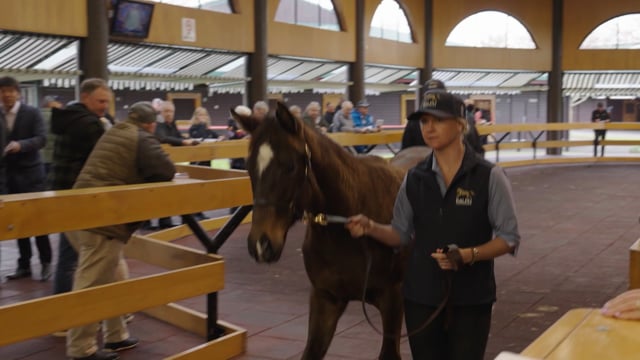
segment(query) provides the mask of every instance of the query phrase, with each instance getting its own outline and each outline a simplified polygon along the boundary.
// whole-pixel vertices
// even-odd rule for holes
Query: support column
[[[563,123],[562,74],[562,41],[563,19],[563,0],[553,0],[552,19],[552,69],[548,78],[548,84],[549,86],[547,104],[547,123]],[[547,134],[547,140],[556,140],[560,139],[561,132],[557,131],[552,131]],[[562,155],[562,148],[547,148],[547,154],[552,155]]]
[[[253,0],[254,14],[254,52],[248,55],[247,68],[248,76],[252,79],[247,82],[245,94],[247,94],[247,105],[251,107],[256,102],[262,100],[267,101],[267,59],[268,55],[267,36],[267,21],[268,17],[267,10],[267,1],[263,0]]]
[[[348,92],[349,98],[354,104],[359,101],[365,98],[364,68],[365,60],[365,35],[364,31],[365,27],[364,18],[364,0],[355,0],[355,31],[356,35],[355,42],[355,61],[349,65],[349,79],[352,83],[348,88]]]
[[[87,6],[87,14],[88,30],[87,37],[80,39],[78,57],[79,68],[82,72],[79,78],[80,82],[88,78],[101,78],[108,81],[107,47],[109,40],[109,33],[108,14],[107,7],[104,1],[86,0]]]
[[[422,94],[424,91],[424,85],[426,81],[432,78],[433,60],[433,6],[433,0],[424,0],[424,36],[425,40],[424,45],[424,61],[423,68],[419,70],[419,74],[418,79],[419,83],[416,95],[417,107],[418,108],[421,102]]]

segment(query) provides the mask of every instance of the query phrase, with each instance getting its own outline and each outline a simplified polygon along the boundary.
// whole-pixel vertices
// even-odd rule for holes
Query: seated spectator
[[[302,111],[300,107],[296,105],[293,105],[289,107],[289,112],[296,118],[300,120],[302,120]]]
[[[361,132],[360,130],[355,128],[352,117],[353,104],[351,101],[345,100],[341,105],[340,111],[337,111],[334,117],[332,125],[332,132]]]
[[[321,116],[321,112],[320,103],[315,101],[311,101],[307,106],[304,113],[302,118],[304,122],[311,126],[316,128],[322,132],[322,133],[326,133],[330,125],[325,119],[325,118]]]
[[[379,132],[381,129],[381,127],[374,124],[373,117],[369,113],[369,104],[366,100],[362,100],[357,103],[356,108],[352,111],[351,115],[355,128],[360,129],[360,132]],[[357,153],[366,153],[372,149],[375,145],[370,146],[364,145],[357,145],[353,147]]]
[[[198,145],[200,141],[189,138],[184,138],[179,131],[174,120],[175,114],[175,105],[170,101],[164,101],[162,104],[161,117],[163,122],[156,121],[155,135],[161,143],[166,143],[175,146],[181,146]],[[171,217],[165,217],[158,219],[158,227],[162,229],[170,228],[178,225],[171,222]],[[145,227],[150,228],[150,222],[147,226]]]
[[[190,138],[195,139],[199,139],[199,141],[203,141],[210,139],[222,140],[226,137],[220,135],[213,130],[210,129],[210,116],[207,110],[203,107],[199,107],[194,110],[193,115],[191,119],[191,125],[189,129],[189,134]],[[212,161],[204,161],[192,162],[192,164],[197,165],[210,167]]]
[[[269,107],[266,101],[258,101],[254,104],[253,109],[253,114],[256,118],[260,119],[264,118],[269,111]]]
[[[327,102],[325,106],[327,108],[323,117],[324,121],[328,124],[328,128],[330,128],[333,121],[336,110],[335,106],[332,102]]]

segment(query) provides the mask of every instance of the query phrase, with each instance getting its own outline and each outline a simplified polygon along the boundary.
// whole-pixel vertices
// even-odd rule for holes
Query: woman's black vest
[[[432,165],[435,160],[432,155],[409,172],[407,176],[406,185],[407,196],[413,209],[413,220],[415,231],[415,244],[409,260],[409,265],[404,282],[404,293],[406,298],[415,302],[435,306],[441,302],[445,294],[448,272],[440,269],[435,261],[430,255],[439,248],[443,248],[450,244],[456,244],[461,248],[478,246],[491,240],[493,233],[488,216],[489,181],[493,164],[479,158],[467,145],[461,166],[443,197],[440,191]],[[471,266],[465,266],[452,274],[452,288],[449,301],[455,305],[487,304],[495,301],[496,291],[493,267],[493,260],[477,262]]]

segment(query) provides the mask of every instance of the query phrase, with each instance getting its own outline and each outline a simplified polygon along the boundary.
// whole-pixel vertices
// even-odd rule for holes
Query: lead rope
[[[368,323],[376,332],[384,337],[391,338],[395,337],[395,334],[389,334],[385,333],[376,327],[371,320],[366,309],[366,291],[372,264],[372,257],[370,252],[363,237],[361,237],[366,256],[366,262],[365,277],[361,302],[363,313]],[[444,309],[448,302],[451,290],[452,280],[453,273],[448,273],[446,277],[446,284],[445,295],[443,299],[436,309],[424,323],[417,328],[400,335],[401,338],[413,336],[426,328]],[[348,218],[336,215],[328,215],[323,213],[313,214],[304,210],[302,220],[305,224],[314,223],[322,226],[326,226],[331,223],[342,224],[347,223]]]

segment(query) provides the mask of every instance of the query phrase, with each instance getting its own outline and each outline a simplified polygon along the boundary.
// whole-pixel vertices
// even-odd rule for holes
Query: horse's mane
[[[367,210],[371,212],[371,203],[377,203],[380,207],[380,192],[391,192],[395,195],[403,176],[402,171],[389,165],[387,161],[377,156],[363,155],[354,155],[326,135],[321,133],[311,126],[305,125],[303,129],[303,135],[311,151],[311,161],[315,177],[322,189],[326,202],[324,211],[335,213],[346,212],[341,214],[346,216]],[[392,210],[393,203],[383,205]],[[381,217],[382,215],[371,214],[370,216]],[[381,213],[385,211],[375,210]]]

